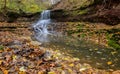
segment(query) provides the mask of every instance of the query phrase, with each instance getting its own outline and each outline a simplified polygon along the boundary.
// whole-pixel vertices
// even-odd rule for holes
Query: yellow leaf
[[[48,74],[57,74],[54,72],[48,72]]]
[[[110,53],[113,55],[117,53],[118,52],[114,51]]]
[[[16,60],[17,56],[15,55],[12,56],[13,60]]]
[[[79,61],[79,58],[74,58],[75,61]]]
[[[71,67],[72,67],[75,65],[73,64],[68,65]]]
[[[73,71],[70,69],[67,70],[71,73]]]
[[[66,61],[70,59],[66,58],[64,58],[65,61],[66,59]]]
[[[2,64],[3,60],[0,60],[0,66]]]
[[[23,72],[25,72],[26,71],[24,67],[21,67],[19,70]]]
[[[99,49],[97,48],[93,49],[97,51]]]
[[[113,63],[110,61],[108,61],[107,64],[110,65]]]
[[[80,68],[79,71],[84,71],[88,68]]]

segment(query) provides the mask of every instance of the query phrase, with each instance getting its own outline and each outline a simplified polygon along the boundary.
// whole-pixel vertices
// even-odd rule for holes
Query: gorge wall
[[[53,13],[52,17],[53,19],[57,19],[59,21],[73,21],[71,22],[78,21],[85,21],[105,23],[111,25],[115,25],[120,23],[120,1],[118,0],[114,1],[116,0],[103,0],[105,1],[99,0],[62,0],[62,1],[52,7]],[[64,18],[64,19],[61,18],[65,17]],[[54,15],[56,16],[53,16]]]

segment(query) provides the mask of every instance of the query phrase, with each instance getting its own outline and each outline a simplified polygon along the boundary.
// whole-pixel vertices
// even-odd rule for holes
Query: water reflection
[[[119,55],[120,51],[119,50],[111,49],[113,48],[108,48],[104,46],[95,44],[93,42],[89,41],[88,41],[81,39],[80,40],[72,37],[67,37],[63,36],[59,37],[54,36],[50,36],[50,40],[51,39],[49,43],[44,43],[45,48],[46,47],[49,47],[56,50],[60,50],[64,52],[68,53],[73,56],[76,57],[80,58],[82,64],[83,63],[88,63],[92,65],[94,67],[101,69],[107,69],[105,70],[114,69],[120,69],[120,63],[119,65],[120,59],[119,60],[120,56],[120,53]]]

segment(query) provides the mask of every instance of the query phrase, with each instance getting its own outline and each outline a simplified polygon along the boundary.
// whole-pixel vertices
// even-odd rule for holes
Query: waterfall
[[[61,1],[62,0],[50,0],[51,4],[53,5]]]
[[[50,10],[44,10],[41,14],[41,20],[46,20],[50,19]]]
[[[37,23],[33,24],[33,28],[35,32],[35,38],[41,42],[48,42],[49,41],[48,36],[50,33],[48,30],[48,26],[51,22],[50,15],[50,10],[44,10],[41,14],[41,16]]]

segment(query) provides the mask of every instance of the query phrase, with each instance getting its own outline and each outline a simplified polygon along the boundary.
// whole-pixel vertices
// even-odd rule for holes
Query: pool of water
[[[88,41],[82,39],[78,39],[71,37],[65,37],[61,36],[63,37],[53,37],[49,39],[51,39],[50,42],[42,44],[46,47],[51,48],[54,50],[59,50],[68,54],[73,55],[71,56],[76,57],[80,59],[81,63],[87,63],[92,64],[90,65],[96,68],[102,69],[109,70],[113,69],[114,70],[120,69],[120,63],[119,65],[120,61],[120,50],[117,50],[103,46],[102,45],[94,44],[94,42]]]

